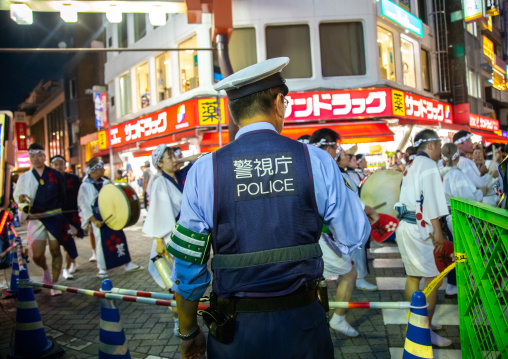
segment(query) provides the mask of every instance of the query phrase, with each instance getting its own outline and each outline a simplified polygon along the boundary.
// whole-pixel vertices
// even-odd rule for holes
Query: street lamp
[[[10,7],[10,15],[11,19],[15,21],[17,24],[22,25],[31,25],[33,22],[33,14],[31,9],[25,4],[11,4]]]
[[[107,20],[111,23],[121,23],[122,21],[122,12],[120,8],[117,4],[109,4],[106,10],[106,16]]]
[[[60,15],[62,19],[66,22],[77,22],[78,19],[78,15],[77,10],[73,4],[67,3],[63,3],[60,11]]]

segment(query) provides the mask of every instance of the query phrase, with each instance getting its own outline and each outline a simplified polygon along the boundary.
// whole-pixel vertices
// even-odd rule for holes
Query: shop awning
[[[332,123],[311,125],[303,126],[285,127],[281,134],[292,139],[296,139],[303,135],[310,134],[321,128],[329,128],[339,133],[341,137],[341,144],[371,143],[376,142],[388,142],[394,140],[394,134],[384,122],[370,122],[340,123]],[[219,134],[216,132],[204,134],[200,146],[206,151],[216,150],[219,143]],[[222,145],[229,143],[229,132],[222,132]]]
[[[284,128],[281,134],[292,139],[296,139],[301,136],[307,134],[311,135],[312,133],[321,128],[329,128],[339,133],[341,140],[341,144],[373,143],[374,142],[388,142],[394,140],[394,134],[384,122],[357,122],[353,123],[349,122],[347,123],[324,124],[307,126],[291,127]]]
[[[481,136],[484,141],[498,143],[508,143],[508,138],[506,137],[500,136],[494,133],[488,131],[476,130],[471,130],[471,134],[472,133],[476,135]]]

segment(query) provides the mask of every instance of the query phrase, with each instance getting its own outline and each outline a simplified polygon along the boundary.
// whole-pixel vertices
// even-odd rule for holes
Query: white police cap
[[[282,69],[287,66],[290,60],[288,57],[280,57],[266,60],[243,69],[229,76],[218,83],[214,87],[215,90],[225,90],[229,100],[234,100],[281,85],[285,85],[285,79],[282,78],[281,73]],[[283,94],[288,95],[287,92]]]

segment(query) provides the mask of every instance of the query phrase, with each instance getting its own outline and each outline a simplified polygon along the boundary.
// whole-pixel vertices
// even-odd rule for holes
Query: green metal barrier
[[[508,211],[461,198],[452,198],[451,203],[451,209],[453,220],[453,233],[456,259],[464,255],[465,261],[457,260],[456,266],[460,323],[461,349],[463,358],[508,358]]]

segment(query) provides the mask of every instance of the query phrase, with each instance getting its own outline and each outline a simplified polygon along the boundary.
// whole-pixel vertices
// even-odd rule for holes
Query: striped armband
[[[209,258],[209,247],[210,235],[201,234],[190,230],[177,223],[170,235],[170,241],[167,246],[166,250],[175,257],[185,261],[197,264],[203,264],[207,262]]]

